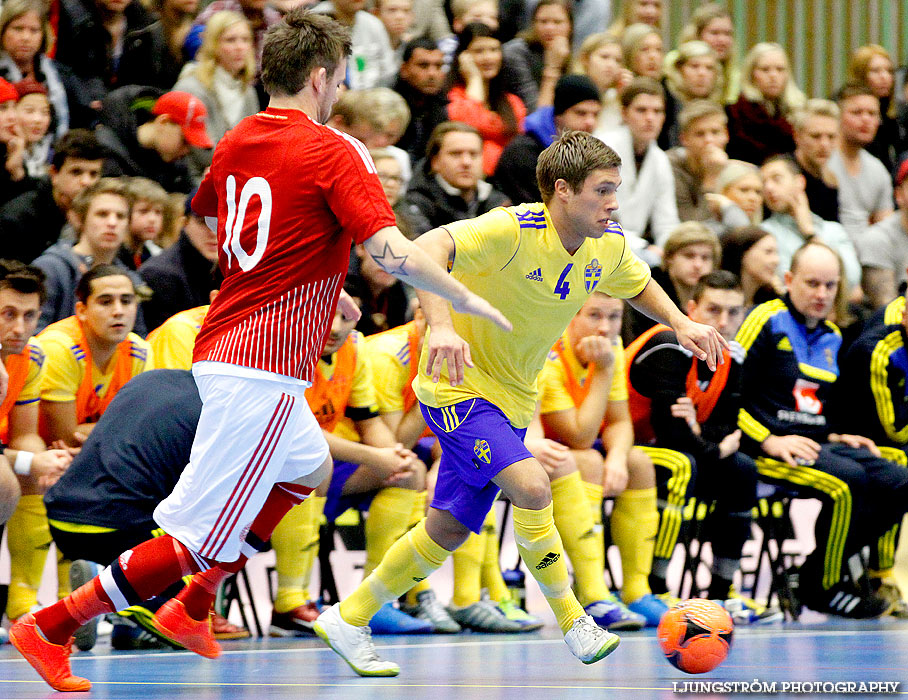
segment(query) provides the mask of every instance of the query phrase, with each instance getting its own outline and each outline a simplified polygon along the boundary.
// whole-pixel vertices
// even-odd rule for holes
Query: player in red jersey
[[[197,214],[217,218],[219,262],[225,280],[196,340],[193,371],[204,406],[188,465],[172,494],[159,505],[153,516],[167,534],[128,550],[100,575],[52,607],[21,617],[10,633],[10,640],[55,690],[88,690],[90,682],[72,675],[68,658],[71,633],[92,617],[142,602],[184,575],[197,574],[183,592],[160,609],[154,621],[164,634],[208,658],[220,654],[207,619],[217,584],[263,547],[282,516],[328,475],[331,463],[327,445],[303,395],[331,325],[352,243],[361,244],[387,272],[450,300],[457,311],[473,313],[509,329],[509,324],[497,310],[448,276],[445,270],[399,232],[368,152],[359,141],[323,125],[329,117],[351,48],[350,31],[324,15],[294,10],[268,32],[264,48],[262,80],[271,97],[267,110],[244,120],[218,143],[210,170],[192,204]]]

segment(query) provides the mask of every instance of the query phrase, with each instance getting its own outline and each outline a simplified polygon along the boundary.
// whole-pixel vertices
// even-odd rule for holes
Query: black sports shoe
[[[821,589],[808,591],[801,588],[802,599],[805,606],[815,611],[852,619],[870,619],[879,617],[887,613],[892,603],[876,593],[862,591],[851,583],[847,582],[841,582],[825,590]]]

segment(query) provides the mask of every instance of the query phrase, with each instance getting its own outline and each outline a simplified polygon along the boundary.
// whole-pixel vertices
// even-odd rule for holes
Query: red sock
[[[55,604],[36,613],[35,617],[38,626],[48,640],[56,644],[65,644],[79,626],[98,615],[119,610],[138,604],[162,591],[183,576],[200,570],[193,553],[168,534],[145,542],[124,553],[98,576]]]
[[[313,489],[286,482],[282,482],[274,486],[261,510],[252,524],[246,538],[247,553],[242,554],[238,560],[228,563],[217,563],[214,567],[194,576],[189,584],[176,596],[183,603],[188,615],[196,620],[205,620],[215,599],[218,586],[222,581],[243,568],[250,554],[262,549],[281,520],[292,507],[299,504]]]

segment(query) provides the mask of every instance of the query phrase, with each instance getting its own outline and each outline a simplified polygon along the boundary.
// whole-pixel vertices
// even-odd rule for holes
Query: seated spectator
[[[211,270],[218,260],[217,234],[209,228],[203,218],[194,213],[191,208],[192,192],[185,200],[184,219],[181,233],[177,241],[159,255],[151,257],[139,268],[138,273],[150,289],[152,295],[142,303],[142,310],[148,330],[153,330],[178,312],[208,303],[211,286]]]
[[[744,308],[748,310],[756,305],[780,297],[784,294],[784,286],[778,273],[779,263],[778,245],[774,236],[768,231],[758,226],[750,225],[729,230],[721,237],[722,251],[722,269],[734,274],[739,278],[742,292],[744,296]]]
[[[663,0],[629,0],[621,3],[621,13],[608,28],[609,33],[619,36],[623,35],[630,26],[640,23],[651,26],[658,30],[661,29],[663,10]]]
[[[205,124],[207,110],[199,98],[184,92],[170,92],[162,95],[156,89],[139,86],[127,86],[111,92],[105,99],[101,125],[97,129],[98,139],[108,151],[104,171],[105,176],[142,176],[156,181],[169,192],[187,193],[192,187],[186,160],[191,148],[212,148]]]
[[[866,146],[867,151],[882,162],[890,173],[895,173],[899,156],[905,148],[905,138],[901,132],[897,117],[897,101],[895,97],[894,63],[889,53],[884,47],[874,44],[860,47],[850,57],[848,68],[848,82],[868,87],[879,100],[881,122],[873,141]]]
[[[816,547],[798,570],[798,600],[817,612],[853,618],[876,618],[890,608],[890,602],[864,587],[866,575],[861,564],[849,566],[850,557],[868,545],[874,550],[880,536],[902,520],[908,491],[908,471],[878,456],[873,442],[865,436],[853,434],[851,425],[840,427],[831,423],[831,399],[840,374],[836,358],[842,343],[839,329],[828,319],[834,306],[842,270],[837,254],[823,242],[811,241],[796,252],[785,275],[786,298],[768,302],[750,311],[736,338],[744,349],[739,426],[742,431],[740,450],[755,459],[760,479],[794,490],[802,497],[819,499],[822,505],[815,526]]]
[[[86,437],[121,387],[134,376],[153,367],[149,344],[133,332],[138,309],[136,291],[131,278],[118,265],[98,264],[81,277],[75,291],[76,299],[75,314],[47,327],[38,337],[48,359],[46,378],[42,384],[40,409],[42,437],[50,444],[59,439],[72,446],[78,446],[77,431]]]
[[[667,154],[672,165],[675,179],[675,193],[679,218],[683,221],[710,221],[713,215],[707,194],[714,191],[716,179],[728,162],[728,156],[725,151],[729,138],[725,111],[716,103],[704,100],[691,101],[679,116],[680,147],[671,149]]]
[[[845,85],[837,95],[836,100],[841,111],[839,148],[829,157],[828,166],[837,179],[839,190],[840,221],[856,246],[860,249],[868,226],[881,221],[893,212],[893,193],[891,176],[885,165],[866,150],[866,146],[872,143],[880,125],[879,100],[870,88],[857,85]]]
[[[495,0],[451,0],[450,4],[452,13],[451,26],[454,34],[439,41],[439,46],[444,54],[446,66],[450,66],[459,46],[459,36],[467,25],[476,22],[484,24],[497,34],[499,30],[499,2]]]
[[[453,221],[474,217],[507,203],[509,199],[482,178],[482,139],[477,130],[470,125],[452,121],[441,124],[434,130],[428,144],[426,158],[416,172],[405,197],[406,209],[419,233],[424,233],[429,230]]]
[[[184,46],[198,10],[198,0],[153,0],[151,5],[157,16],[157,21],[144,28],[130,32],[124,39],[123,55],[118,66],[117,77],[119,86],[134,84],[152,86],[164,90],[170,89],[178,79],[182,67],[190,59]]]
[[[555,86],[559,79],[568,72],[570,65],[573,24],[571,0],[540,0],[534,8],[530,27],[515,38],[504,44],[502,48],[503,60],[502,72],[506,91],[515,95],[522,100],[528,112],[532,112],[539,108],[553,105]]]
[[[16,107],[19,98],[16,87],[0,77],[0,160],[4,166],[0,171],[0,205],[35,187],[35,180],[28,175],[25,165],[25,140],[21,133],[18,114]]]
[[[829,100],[809,99],[803,108],[795,113],[792,120],[795,144],[794,157],[801,169],[806,181],[806,193],[810,210],[825,220],[839,222],[839,188],[836,176],[829,167],[829,160],[836,150],[839,139],[839,125],[841,114],[838,105]]]
[[[633,448],[634,436],[628,405],[628,387],[620,335],[623,301],[594,291],[569,324],[561,339],[554,345],[539,376],[539,419],[531,424],[526,442],[531,452],[549,469],[556,524],[574,568],[580,601],[600,626],[612,629],[638,629],[642,618],[647,626],[656,626],[668,607],[652,593],[648,581],[658,520],[654,466],[642,451]],[[621,601],[603,585],[604,548],[602,534],[603,496],[616,499],[610,518],[610,530],[621,555],[622,569]]]
[[[450,70],[448,115],[450,119],[463,122],[476,128],[483,141],[483,172],[488,176],[493,174],[499,158],[504,148],[516,134],[522,132],[526,109],[519,97],[506,91],[504,77],[501,73],[502,61],[501,45],[491,29],[483,24],[475,22],[466,26],[458,37],[459,45]]]
[[[118,259],[131,270],[138,270],[141,265],[150,258],[162,252],[161,242],[168,231],[172,230],[177,212],[174,212],[170,195],[156,183],[146,178],[135,177],[128,181],[128,191],[132,202],[129,225],[125,241],[118,254]]]
[[[55,60],[70,69],[78,83],[79,112],[73,115],[72,121],[75,126],[93,126],[100,115],[101,103],[107,93],[117,86],[116,75],[127,35],[152,23],[153,19],[142,3],[135,0],[60,0]]]
[[[87,577],[118,557],[115,550],[132,547],[150,538],[158,527],[152,517],[154,507],[172,491],[187,463],[201,408],[197,389],[190,371],[145,371],[130,380],[114,398],[111,409],[102,416],[66,474],[64,483],[50,491],[46,497],[51,536],[58,549],[73,562],[73,575]],[[160,648],[173,649],[174,642],[164,638],[150,621],[154,611],[184,585],[180,582],[162,594],[118,615],[111,634],[110,645],[115,650]],[[249,632],[230,623],[214,611],[211,617],[212,633],[216,639],[249,637]],[[82,651],[90,649],[97,635],[96,624],[80,639],[81,628],[76,634],[76,643]]]
[[[661,80],[664,55],[664,47],[662,38],[659,30],[648,24],[638,24],[630,25],[623,33],[621,41],[625,67],[631,71],[633,75],[647,77],[657,80]]]
[[[402,54],[407,43],[414,38],[423,35],[413,33],[413,25],[414,17],[412,0],[377,0],[371,12],[380,19],[388,35],[398,69],[402,59]]]
[[[369,150],[385,195],[395,215],[398,227],[407,238],[414,240],[418,234],[404,204],[403,197],[406,187],[400,161],[390,149],[384,148]]]
[[[733,18],[724,3],[710,2],[701,5],[695,9],[688,23],[679,32],[679,43],[695,40],[705,41],[713,50],[719,62],[719,71],[720,101],[725,104],[733,104],[738,100],[740,89],[740,70],[737,64]]]
[[[12,619],[20,616],[37,603],[37,593],[45,566],[49,536],[42,496],[64,473],[73,458],[66,450],[48,448],[39,435],[38,405],[42,381],[47,370],[45,352],[32,336],[36,329],[43,292],[43,272],[33,267],[28,267],[17,261],[0,260],[0,344],[0,356],[9,376],[9,388],[7,396],[0,406],[0,436],[6,446],[0,468],[0,528],[8,520],[8,547],[10,555],[10,577],[13,588],[9,593],[7,607]]]
[[[666,119],[658,140],[660,148],[666,150],[679,144],[679,133],[678,116],[683,107],[692,100],[705,99],[720,103],[719,65],[717,57],[709,45],[701,41],[691,41],[683,44],[665,60],[663,84],[666,92]]]
[[[637,77],[621,94],[623,125],[614,131],[595,133],[597,137],[615,150],[621,158],[622,185],[618,191],[619,207],[614,217],[621,225],[628,239],[638,251],[646,245],[645,241],[661,246],[670,233],[677,227],[679,220],[674,192],[675,183],[671,163],[656,141],[664,120],[664,91],[658,83],[648,78]],[[659,253],[655,250],[654,258],[658,261]]]
[[[536,163],[539,155],[563,130],[577,130],[590,133],[595,126],[601,106],[597,89],[589,77],[578,75],[567,75],[560,79],[555,89],[554,106],[540,108],[528,116],[525,122],[525,132],[516,136],[504,150],[496,168],[496,176],[492,182],[513,202],[518,203],[542,201],[536,178]],[[626,174],[622,182],[627,183]]]
[[[352,35],[352,53],[350,57],[347,72],[347,84],[350,89],[361,90],[384,86],[388,88],[394,81],[398,67],[388,34],[381,20],[374,15],[364,10],[366,0],[324,0],[313,7],[313,11],[329,14],[341,24],[350,27]]]
[[[721,236],[725,231],[738,227],[757,224],[763,219],[763,185],[760,170],[754,165],[743,161],[731,160],[719,172],[714,184],[715,192],[705,193],[715,219],[708,224]]]
[[[25,79],[15,84],[19,97],[16,107],[19,119],[20,130],[25,143],[25,168],[29,176],[36,179],[46,178],[51,154],[51,143],[54,137],[50,130],[52,119],[52,109],[48,99],[46,87],[33,79]]]
[[[63,77],[57,63],[46,54],[53,45],[54,39],[53,31],[47,17],[47,6],[39,0],[6,0],[0,12],[0,76],[13,84],[29,78],[44,86],[48,100],[52,108],[52,125],[51,130],[55,137],[61,137],[68,131],[70,124],[68,96]]]
[[[607,33],[597,33],[589,36],[579,48],[575,71],[592,79],[601,96],[602,107],[595,131],[609,131],[621,125],[621,105],[619,97],[622,90],[627,87],[633,77],[632,73],[624,66],[620,39]]]
[[[739,569],[743,548],[751,533],[751,513],[757,502],[757,470],[752,458],[738,451],[741,435],[737,425],[740,408],[743,352],[733,339],[744,317],[743,297],[736,276],[719,269],[703,277],[685,308],[690,319],[716,328],[731,345],[723,353],[724,361],[714,372],[679,345],[673,330],[661,324],[652,328],[627,348],[628,377],[631,411],[637,435],[652,434],[654,449],[645,449],[656,465],[656,480],[660,498],[664,503],[650,583],[655,593],[667,592],[667,568],[679,534],[678,506],[683,506],[692,495],[699,503],[710,504],[710,515],[705,525],[713,554],[707,597],[721,602],[738,623],[762,623],[783,619],[778,607],[768,609],[738,596],[731,585]],[[691,413],[681,416],[677,408],[686,403]]]
[[[405,188],[412,176],[412,165],[407,152],[395,146],[409,123],[410,110],[403,97],[388,87],[379,87],[366,90],[347,90],[335,103],[328,125],[359,140],[368,148],[386,148],[399,162]]]
[[[258,95],[252,85],[255,75],[255,60],[252,31],[248,22],[241,13],[225,11],[212,15],[202,34],[202,44],[194,61],[185,65],[173,90],[194,95],[205,105],[206,115],[205,124],[209,139],[215,146],[227,131],[237,125],[242,119],[259,111]],[[193,147],[188,158],[193,182],[201,181],[204,172],[211,164],[212,148]]]
[[[790,267],[793,254],[808,241],[815,238],[830,246],[841,257],[846,278],[849,285],[846,296],[860,283],[860,267],[854,245],[842,225],[824,220],[810,211],[805,192],[806,182],[796,162],[789,156],[774,156],[766,161],[762,169],[766,207],[773,213],[760,226],[772,233],[777,242],[779,251],[779,265],[778,272],[780,276]]]
[[[874,309],[879,309],[893,300],[902,290],[906,282],[906,266],[908,266],[908,158],[900,166],[896,177],[894,194],[898,209],[886,218],[868,228],[865,234],[859,251],[862,268],[862,285],[868,304]]]
[[[721,247],[716,234],[703,224],[695,221],[687,221],[681,223],[664,241],[662,265],[652,268],[652,277],[665,291],[668,296],[679,308],[684,309],[694,294],[698,283],[703,276],[718,268],[721,256]],[[627,346],[645,331],[655,325],[657,322],[627,304],[623,335],[624,341]]]
[[[104,153],[93,131],[74,129],[54,144],[54,154],[49,170],[49,179],[38,180],[35,187],[0,207],[0,244],[7,258],[30,263],[46,249],[57,241],[67,221],[67,216],[74,198],[87,187],[97,182],[101,175]]]
[[[430,134],[437,125],[448,120],[447,99],[444,89],[445,84],[444,57],[442,52],[431,40],[424,38],[418,38],[408,42],[404,49],[398,78],[393,87],[394,91],[401,95],[409,107],[410,118],[405,130],[396,145],[409,155],[412,164],[423,158]]]
[[[132,280],[135,287],[142,286],[139,278],[115,258],[125,239],[130,213],[130,201],[126,183],[116,179],[104,178],[79,193],[74,199],[68,216],[78,236],[76,244],[66,241],[56,242],[33,262],[46,274],[46,298],[42,306],[38,329],[42,330],[50,324],[72,316],[77,299],[76,292],[80,278],[90,269],[97,265],[114,265]],[[138,332],[144,335],[145,325],[140,315],[136,322]]]
[[[261,59],[265,33],[269,27],[281,21],[281,13],[264,0],[214,0],[199,14],[190,33],[188,41],[192,41],[195,34],[194,41],[198,41],[198,37],[211,17],[218,12],[227,10],[241,13],[245,16],[251,27],[253,32],[256,60],[256,75],[261,71]]]
[[[781,46],[774,43],[763,42],[754,46],[747,54],[741,71],[741,94],[737,102],[727,107],[729,139],[728,153],[730,157],[752,163],[759,166],[770,156],[781,153],[788,153],[794,150],[793,131],[790,121],[794,113],[804,105],[806,98],[792,79],[787,55]]]

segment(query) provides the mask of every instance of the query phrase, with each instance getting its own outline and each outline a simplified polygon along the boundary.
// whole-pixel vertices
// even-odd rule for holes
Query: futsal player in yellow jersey
[[[195,341],[210,305],[204,305],[179,312],[168,319],[148,335],[147,339],[152,348],[156,369],[178,369],[191,370],[192,356]]]
[[[601,660],[618,646],[618,637],[599,627],[584,611],[571,590],[562,544],[554,523],[548,475],[524,446],[523,438],[536,406],[536,379],[550,349],[591,293],[597,288],[622,299],[677,330],[680,343],[715,368],[724,342],[713,328],[694,323],[680,312],[650,276],[648,267],[628,249],[620,227],[610,219],[617,206],[620,159],[612,149],[586,132],[565,132],[538,157],[537,178],[544,202],[497,210],[428,232],[416,241],[438,264],[448,264],[452,275],[479,296],[497,301],[513,326],[513,333],[500,333],[484,322],[475,322],[455,312],[440,297],[419,294],[430,328],[421,356],[415,390],[427,420],[441,442],[442,456],[433,500],[427,518],[394,544],[374,572],[346,600],[324,612],[314,624],[316,632],[361,675],[397,675],[399,666],[377,659],[366,625],[378,607],[429,575],[473,532],[478,532],[500,488],[512,503],[515,539],[522,558],[554,611],[569,648],[584,664]]]
[[[553,348],[539,377],[539,420],[530,429],[559,444],[561,453],[550,449],[541,454],[526,441],[550,474],[555,522],[572,563],[577,594],[585,609],[601,626],[614,630],[656,626],[669,607],[651,592],[648,582],[658,521],[654,466],[640,449],[633,449],[634,433],[628,403],[628,393],[620,335],[624,302],[598,292],[591,295]],[[616,497],[610,521],[613,540],[619,549],[622,562],[622,603],[610,592],[603,581],[604,555],[602,527],[602,496]],[[586,498],[589,502],[590,511],[575,506]]]

